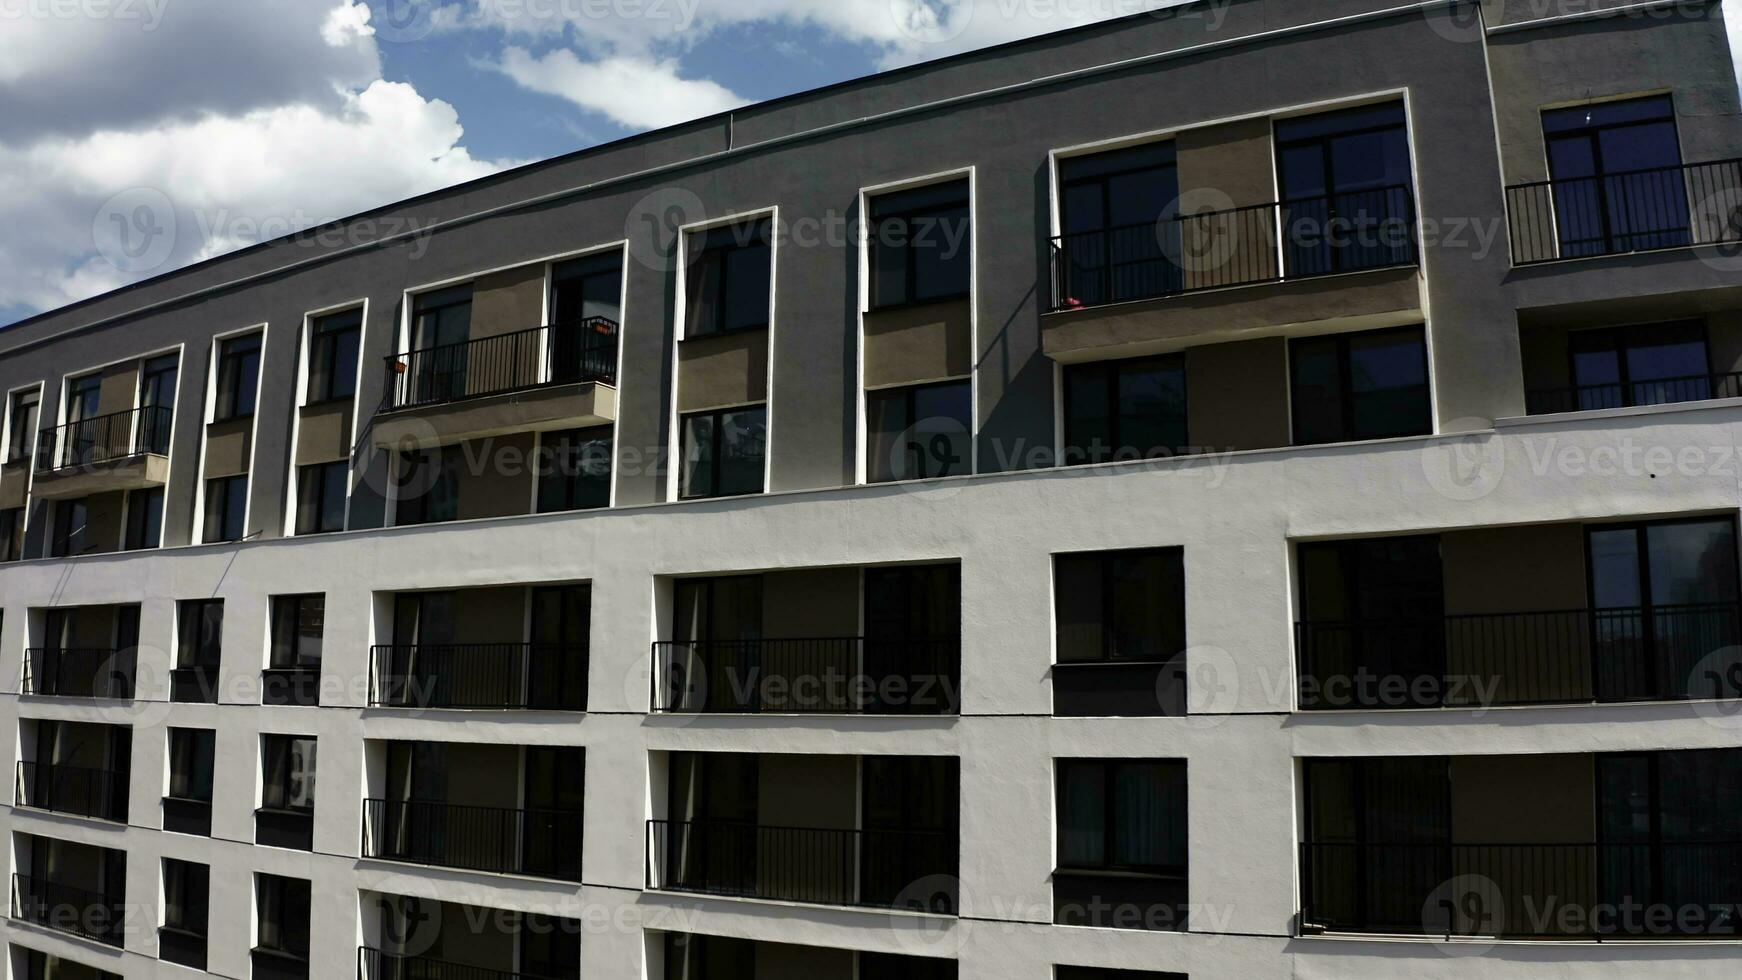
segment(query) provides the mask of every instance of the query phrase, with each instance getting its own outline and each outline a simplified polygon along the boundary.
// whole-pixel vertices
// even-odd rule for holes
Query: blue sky
[[[0,0],[0,325],[297,229],[529,162],[740,105],[1015,39],[1175,5],[1180,0]],[[1232,0],[1202,0],[1188,13],[1213,34]],[[1733,34],[1742,35],[1742,0],[1725,3]]]

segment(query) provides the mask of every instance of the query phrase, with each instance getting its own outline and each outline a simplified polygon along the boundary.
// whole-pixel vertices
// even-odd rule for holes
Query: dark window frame
[[[1113,857],[1119,849],[1117,789],[1119,771],[1129,767],[1161,765],[1177,769],[1184,774],[1180,784],[1185,787],[1187,815],[1189,821],[1189,769],[1187,760],[1175,758],[1061,758],[1056,760],[1056,794],[1058,811],[1055,872],[1096,874],[1125,873],[1161,877],[1186,877],[1189,873],[1189,837],[1182,849],[1187,857],[1184,865],[1163,864],[1141,865],[1118,862]],[[1099,863],[1065,864],[1065,836],[1068,832],[1064,809],[1066,802],[1064,791],[1068,770],[1100,767],[1103,781],[1103,860]]]
[[[1597,595],[1597,570],[1592,549],[1592,539],[1596,534],[1628,531],[1633,532],[1638,563],[1637,578],[1641,608],[1650,612],[1669,604],[1659,603],[1654,595],[1651,567],[1652,552],[1649,531],[1653,528],[1705,524],[1728,524],[1732,545],[1730,573],[1739,585],[1739,593],[1734,600],[1742,604],[1742,527],[1734,514],[1715,513],[1700,515],[1650,520],[1635,520],[1591,522],[1583,526],[1583,539],[1587,609],[1619,608],[1599,606]]]
[[[8,442],[5,459],[9,463],[16,463],[31,459],[35,453],[41,421],[41,403],[42,391],[39,385],[12,392],[8,406]]]
[[[1434,385],[1425,324],[1294,338],[1289,341],[1288,366],[1291,443],[1295,447],[1359,442],[1387,438],[1404,438],[1433,433]],[[1350,383],[1350,361],[1351,341],[1376,338],[1391,334],[1415,336],[1420,349],[1423,380],[1421,386],[1424,397],[1427,427],[1423,432],[1394,435],[1366,435],[1355,431],[1355,401]],[[1300,349],[1305,345],[1334,341],[1340,382],[1337,393],[1341,430],[1334,439],[1306,440],[1302,438],[1300,405],[1301,387],[1296,374]]]
[[[89,537],[89,513],[87,497],[56,500],[51,510],[52,530],[49,549],[50,557],[57,558],[78,557],[93,549]]]
[[[260,331],[219,340],[214,392],[213,423],[249,418],[255,415],[258,409],[259,385],[263,360],[263,335]],[[253,382],[247,382],[245,372],[251,367],[253,374]]]
[[[163,928],[199,939],[207,939],[209,932],[210,865],[166,857],[163,861],[164,893],[165,901]],[[181,881],[183,901],[178,903],[172,899],[171,880]],[[196,911],[201,914],[195,916],[191,914]]]
[[[683,273],[686,277],[684,340],[725,336],[770,329],[773,319],[775,264],[775,245],[771,214],[734,219],[714,227],[686,231],[689,252]],[[727,313],[731,296],[730,255],[765,248],[768,253],[768,275],[760,287],[765,299],[763,318],[758,322],[729,325]],[[703,298],[702,289],[710,273],[718,279],[718,291],[711,305]],[[701,241],[699,249],[690,247],[697,238]]]
[[[151,550],[162,547],[162,523],[166,496],[164,486],[127,490],[125,498],[126,519],[124,525],[123,551]]]
[[[260,735],[262,798],[261,811],[305,815],[312,815],[318,799],[318,736],[271,732]],[[298,758],[300,744],[307,744],[304,775],[308,782],[307,791],[308,801],[305,805],[294,802],[297,787],[293,762]]]
[[[300,536],[341,532],[346,529],[350,467],[348,459],[322,463],[308,464],[298,467],[297,482],[297,516],[295,534]],[[328,526],[324,519],[328,511],[329,475],[339,472],[338,526]]]
[[[767,492],[768,466],[767,420],[768,403],[763,402],[746,405],[684,413],[679,415],[679,467],[677,492],[680,500],[694,500],[753,496]],[[722,448],[724,443],[724,417],[748,412],[761,412],[763,431],[762,472],[757,488],[726,493],[720,492],[722,468],[720,464]],[[704,493],[686,493],[685,489],[689,483],[690,450],[689,420],[708,417],[713,420],[708,459],[711,463],[709,491]]]
[[[0,563],[19,561],[23,556],[23,546],[27,520],[25,507],[0,509]]]
[[[207,667],[215,669],[222,663],[222,640],[224,621],[224,599],[208,599],[179,600],[177,614],[177,648],[176,669]],[[212,624],[215,634],[206,641],[202,640],[207,618],[215,610],[215,620]]]
[[[1190,645],[1185,594],[1184,546],[1162,546],[1156,547],[1083,552],[1066,552],[1053,555],[1055,619],[1059,598],[1057,593],[1063,586],[1059,573],[1059,562],[1093,560],[1098,563],[1101,591],[1100,656],[1094,659],[1062,659],[1062,646],[1055,637],[1055,661],[1057,665],[1069,666],[1079,664],[1167,665],[1178,659]],[[1117,601],[1114,585],[1117,578],[1116,563],[1121,559],[1157,557],[1170,560],[1175,564],[1170,570],[1177,576],[1180,586],[1177,632],[1182,647],[1178,651],[1153,657],[1118,656],[1113,648]]]
[[[615,430],[610,426],[596,426],[543,433],[540,438],[536,494],[537,513],[554,513],[609,508],[615,472]],[[604,484],[604,502],[585,504],[583,491],[596,476],[583,472],[584,457],[590,459],[588,448],[604,446],[607,468],[602,477]],[[561,506],[551,506],[559,496]]]
[[[240,542],[247,537],[246,523],[249,476],[245,473],[228,476],[211,478],[206,481],[203,504],[201,544]],[[234,505],[238,502],[231,498],[239,484],[241,498],[239,511]]]
[[[1569,331],[1566,338],[1568,378],[1576,394],[1590,388],[1618,387],[1621,407],[1633,407],[1637,405],[1635,386],[1652,384],[1663,379],[1632,380],[1627,355],[1634,350],[1655,345],[1639,342],[1645,334],[1667,328],[1698,328],[1698,338],[1705,356],[1705,378],[1708,384],[1715,375],[1709,326],[1704,319],[1698,318],[1586,328]],[[1583,384],[1579,379],[1577,361],[1579,353],[1594,353],[1600,350],[1612,351],[1616,358],[1618,380],[1612,384],[1606,383]],[[1592,344],[1588,349],[1581,349],[1581,343],[1590,341],[1610,341],[1606,344]],[[1655,405],[1660,403],[1648,402],[1642,404]]]
[[[971,297],[974,289],[973,268],[974,236],[973,190],[972,181],[963,174],[930,184],[884,190],[868,198],[868,228],[873,240],[868,251],[869,291],[869,312],[876,313],[918,306],[957,301]],[[919,251],[915,246],[915,223],[927,221],[934,230],[951,218],[943,214],[958,211],[962,212],[968,227],[961,244],[967,251],[965,277],[967,281],[960,290],[929,296],[918,296]],[[883,292],[879,258],[885,247],[899,250],[903,265],[901,299],[887,301],[881,299]],[[903,245],[883,246],[885,225],[900,221],[905,229]],[[901,206],[903,197],[913,203]],[[959,189],[959,194],[948,193]]]
[[[173,727],[168,729],[168,750],[169,782],[165,798],[208,804],[213,802],[215,782],[215,765],[216,731],[212,729]],[[204,772],[188,771],[177,763],[184,763],[197,771],[203,764]],[[177,791],[197,792],[203,789],[204,795],[183,795]]]
[[[866,478],[868,483],[891,483],[943,478],[950,476],[971,475],[974,470],[973,386],[971,378],[957,378],[948,380],[867,390],[865,394],[868,429],[866,443]],[[873,406],[878,399],[900,396],[904,401],[903,408],[908,425],[901,431],[910,433],[918,423],[917,400],[920,392],[944,388],[964,388],[967,394],[968,417],[962,420],[967,441],[965,456],[960,462],[962,472],[927,472],[927,463],[936,459],[910,439],[902,453],[904,472],[880,477],[878,466],[888,464],[886,459],[877,464],[879,433],[868,426],[875,417]],[[911,472],[913,460],[917,457],[922,461],[918,473]]]
[[[319,670],[324,646],[325,592],[271,596],[270,605],[269,670]],[[309,634],[304,630],[312,607],[321,627],[316,651],[311,656],[303,648]]]
[[[1127,444],[1121,431],[1124,419],[1119,410],[1120,384],[1129,373],[1151,365],[1165,370],[1177,369],[1181,379],[1182,395],[1180,425],[1182,443],[1161,454],[1152,447],[1140,459],[1167,459],[1190,454],[1190,382],[1184,353],[1173,353],[1134,358],[1066,365],[1063,370],[1062,386],[1064,441],[1062,465],[1069,466],[1124,460],[1123,449],[1136,448]],[[1070,410],[1073,386],[1081,385],[1090,371],[1101,371],[1107,391],[1106,410],[1112,445],[1110,459],[1089,458],[1073,430],[1073,417]],[[1086,457],[1073,460],[1073,455]]]
[[[361,307],[321,315],[310,323],[307,406],[354,400],[357,394],[363,324]],[[341,371],[340,356],[345,334],[355,335],[348,371]]]
[[[256,948],[303,961],[309,958],[312,923],[312,888],[310,880],[256,872],[257,935],[259,944]],[[279,941],[269,943],[268,936],[274,933]],[[277,918],[268,921],[268,916],[276,914]],[[269,888],[274,894],[268,898]],[[300,914],[294,909],[300,905]]]

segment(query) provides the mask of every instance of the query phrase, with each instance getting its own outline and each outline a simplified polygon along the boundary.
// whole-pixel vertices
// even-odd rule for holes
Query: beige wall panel
[[[1291,443],[1287,367],[1287,341],[1281,337],[1190,348],[1185,353],[1187,377],[1187,437],[1192,446],[1214,451],[1244,450],[1287,446]]]
[[[924,382],[966,376],[972,368],[972,333],[970,300],[960,300],[867,314],[864,319],[864,384],[869,388]]]
[[[760,402],[767,399],[768,330],[755,330],[722,336],[685,340],[679,345],[678,411],[686,412]]]

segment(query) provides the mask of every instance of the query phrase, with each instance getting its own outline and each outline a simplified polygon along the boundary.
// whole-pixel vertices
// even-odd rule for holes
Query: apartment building
[[[0,736],[17,767],[3,828],[13,891],[0,934],[12,978],[478,980],[1286,980],[1733,977],[1742,951],[1742,656],[1737,534],[1742,396],[1742,106],[1720,3],[1205,0],[808,92],[547,161],[192,266],[1,330]]]

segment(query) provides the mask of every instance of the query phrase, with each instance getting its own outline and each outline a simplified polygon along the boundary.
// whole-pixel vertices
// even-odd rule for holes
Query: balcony
[[[1713,653],[1742,641],[1742,609],[1735,603],[1678,607],[1628,608],[1449,616],[1431,620],[1372,622],[1301,622],[1296,625],[1301,672],[1301,707],[1308,710],[1347,707],[1378,708],[1467,708],[1530,705],[1700,700],[1742,697],[1742,673],[1709,661]],[[1389,684],[1395,696],[1380,690]]]
[[[403,800],[371,799],[364,800],[363,853],[365,857],[415,864],[580,882],[583,813],[577,809],[515,809]]]
[[[77,421],[41,431],[36,456],[36,474],[30,490],[40,499],[78,498],[105,492],[143,489],[162,486],[167,480],[169,444],[173,421],[171,408],[161,406],[140,408]]]
[[[653,644],[653,710],[674,713],[793,713],[895,715],[953,715],[959,713],[960,638],[897,640],[844,637],[837,638],[670,641]]]
[[[513,970],[505,970],[467,965],[426,957],[397,954],[362,946],[359,950],[358,980],[559,980],[550,976]]]
[[[129,774],[124,771],[22,761],[17,767],[16,798],[18,806],[89,817],[120,823],[127,822],[129,790]]]
[[[130,700],[135,696],[136,648],[90,648],[70,649],[37,647],[26,650],[20,692],[30,695]]]
[[[1742,201],[1742,159],[1729,160],[1514,185],[1506,189],[1514,264],[1520,266],[1566,259],[1612,255],[1742,241],[1742,220],[1737,219]]]
[[[1526,395],[1526,414],[1533,415],[1667,405],[1706,400],[1742,397],[1742,373],[1728,373],[1691,375],[1632,382],[1596,384],[1530,389]]]
[[[469,644],[387,644],[372,647],[368,704],[379,707],[434,709],[585,711],[586,707],[587,647],[581,643],[473,643]]]
[[[107,894],[28,875],[14,873],[11,914],[14,919],[57,930],[118,947],[122,945],[124,937],[125,909],[123,903]]]
[[[1742,799],[1742,749],[1610,754],[1319,759],[1305,761],[1306,838],[1300,851],[1301,932],[1543,940],[1734,940],[1742,888],[1742,823],[1735,804]]]
[[[761,825],[728,821],[648,821],[649,888],[825,905],[915,909],[954,915],[957,901],[953,881],[958,860],[956,836],[943,832],[885,831]]]
[[[382,415],[373,425],[372,440],[377,448],[431,447],[489,436],[610,424],[616,417],[617,322],[597,317],[577,322],[545,326],[388,356]]]

